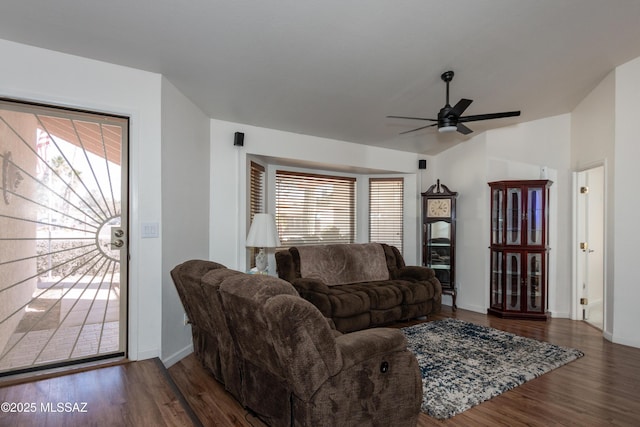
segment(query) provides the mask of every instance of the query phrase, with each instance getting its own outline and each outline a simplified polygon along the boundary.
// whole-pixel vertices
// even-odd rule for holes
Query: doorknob
[[[124,241],[120,239],[118,239],[111,243],[114,247],[120,248],[124,246]]]

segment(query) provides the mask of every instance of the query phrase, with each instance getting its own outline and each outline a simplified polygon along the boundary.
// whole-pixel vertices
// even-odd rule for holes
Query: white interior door
[[[604,250],[605,246],[604,235],[604,166],[599,166],[594,168],[579,172],[577,176],[577,214],[576,218],[577,222],[577,266],[576,273],[578,290],[577,291],[579,307],[581,318],[599,329],[603,329],[604,315]]]

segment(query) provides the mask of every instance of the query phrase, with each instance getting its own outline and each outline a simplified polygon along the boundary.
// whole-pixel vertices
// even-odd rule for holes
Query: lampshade
[[[249,230],[246,242],[246,247],[269,248],[280,246],[280,243],[274,217],[270,214],[260,213],[254,215],[253,221]]]

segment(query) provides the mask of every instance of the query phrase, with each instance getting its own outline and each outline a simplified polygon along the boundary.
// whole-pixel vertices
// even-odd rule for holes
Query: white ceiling
[[[0,9],[0,38],[161,73],[212,118],[425,154],[435,154],[487,129],[567,113],[616,66],[640,56],[640,1],[636,0],[276,0],[108,0],[3,0]],[[522,117],[467,123],[475,132],[467,138],[458,133],[441,135],[433,128],[405,135],[398,133],[427,123],[387,119],[386,115],[434,117],[445,102],[445,86],[439,75],[450,68],[456,75],[451,85],[451,105],[462,97],[475,100],[464,115],[522,110]]]

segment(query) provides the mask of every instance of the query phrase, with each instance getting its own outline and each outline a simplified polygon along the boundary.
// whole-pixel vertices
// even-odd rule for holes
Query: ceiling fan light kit
[[[457,126],[454,126],[451,125],[447,126],[443,126],[438,128],[438,132],[443,133],[448,133],[452,132],[457,131]]]
[[[433,127],[437,126],[439,133],[446,133],[456,131],[464,135],[474,132],[462,123],[467,122],[519,116],[521,111],[515,111],[477,115],[467,116],[461,116],[473,101],[469,99],[462,99],[452,107],[449,102],[449,84],[452,80],[454,76],[454,71],[446,71],[441,75],[441,79],[446,83],[446,104],[438,113],[437,119],[416,117],[398,116],[387,116],[387,118],[393,118],[415,120],[430,121],[435,123],[402,132],[399,134],[405,134],[421,130],[429,127]]]

